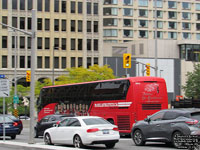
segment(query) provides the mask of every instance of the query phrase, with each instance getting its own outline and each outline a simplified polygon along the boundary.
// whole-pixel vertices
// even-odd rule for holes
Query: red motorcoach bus
[[[41,88],[40,96],[37,103],[38,107],[38,120],[49,114],[61,114],[84,115],[89,115],[98,116],[102,117],[118,126],[120,133],[125,134],[131,133],[132,124],[147,117],[147,115],[150,115],[162,109],[168,109],[168,99],[166,85],[164,78],[152,77],[130,77],[128,78],[121,78],[108,80],[79,83],[63,85],[51,86]]]

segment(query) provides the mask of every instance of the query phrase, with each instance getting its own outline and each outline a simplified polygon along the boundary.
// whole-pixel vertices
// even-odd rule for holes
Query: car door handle
[[[175,123],[171,123],[171,125],[175,125]]]
[[[160,125],[158,124],[155,126],[160,127]]]

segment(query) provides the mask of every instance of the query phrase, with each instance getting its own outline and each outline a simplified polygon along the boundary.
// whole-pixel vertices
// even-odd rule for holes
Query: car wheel
[[[49,134],[50,133],[46,133],[44,137],[44,141],[46,145],[53,145],[52,141],[51,143],[51,138]]]
[[[12,139],[16,139],[16,135],[12,135],[11,138]]]
[[[180,140],[179,136],[184,135],[179,131],[177,131],[173,133],[172,138],[172,143],[175,148],[182,148],[180,147],[184,144],[180,142]]]
[[[36,129],[34,129],[34,138],[38,138],[38,134]]]
[[[105,144],[106,148],[114,148],[115,144],[116,143],[107,143],[109,144]]]
[[[74,147],[77,148],[83,148],[84,146],[81,139],[79,135],[75,135],[73,142],[74,143]]]
[[[132,137],[135,144],[135,145],[140,146],[144,145],[145,143],[143,135],[141,131],[142,130],[136,130],[135,132],[134,130],[133,136],[134,137]]]

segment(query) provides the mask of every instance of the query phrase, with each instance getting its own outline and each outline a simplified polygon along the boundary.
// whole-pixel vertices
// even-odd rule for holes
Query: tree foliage
[[[194,68],[193,72],[188,72],[186,75],[187,79],[186,84],[182,87],[185,93],[185,96],[188,98],[200,98],[200,64],[196,64],[195,66],[194,64]]]
[[[95,66],[90,66],[89,69],[83,68],[82,67],[78,68],[72,68],[68,69],[69,73],[68,75],[63,75],[59,77],[57,81],[55,81],[55,83],[56,85],[72,83],[86,82],[91,81],[103,80],[116,78],[113,74],[113,70],[106,65],[100,67],[97,65],[93,65]]]

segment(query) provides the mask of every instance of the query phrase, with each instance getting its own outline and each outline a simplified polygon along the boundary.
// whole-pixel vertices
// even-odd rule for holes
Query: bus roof
[[[63,86],[76,85],[83,84],[94,83],[103,82],[110,81],[125,80],[131,80],[129,81],[134,82],[149,81],[155,81],[164,82],[164,79],[159,77],[152,77],[143,76],[139,77],[135,77],[121,78],[112,79],[104,80],[93,81],[87,82],[74,83],[70,84],[57,85],[51,86],[46,86],[42,88],[60,87]]]

